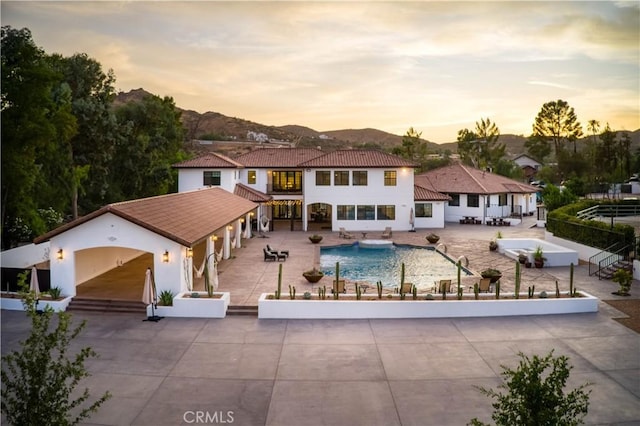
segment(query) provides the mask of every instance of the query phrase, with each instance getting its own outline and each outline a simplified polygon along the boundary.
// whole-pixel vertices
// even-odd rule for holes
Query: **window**
[[[248,184],[256,184],[256,171],[254,170],[249,170],[248,173]]]
[[[316,186],[327,186],[331,184],[331,180],[330,171],[316,171]]]
[[[397,172],[395,171],[384,171],[384,185],[387,186],[396,186],[397,182]]]
[[[302,191],[302,171],[272,171],[272,179],[273,191],[278,192],[298,192]]]
[[[355,206],[353,205],[338,205],[337,208],[337,220],[354,220],[355,218]]]
[[[347,171],[338,171],[334,172],[334,185],[339,186],[348,186],[349,184],[349,172]]]
[[[206,186],[220,186],[221,184],[221,172],[219,171],[204,171],[203,174],[203,185]]]
[[[375,206],[373,205],[358,205],[357,208],[357,219],[360,220],[375,220]]]
[[[507,205],[507,194],[499,194],[499,206],[503,206]]]
[[[368,171],[354,171],[352,172],[353,178],[353,185],[356,186],[367,186],[368,175]]]
[[[460,206],[460,195],[458,194],[450,194],[448,195],[452,198],[451,199],[448,203],[449,206]]]
[[[395,220],[395,205],[378,205],[377,208],[377,219],[380,220]]]
[[[415,217],[432,217],[432,203],[416,203],[415,206]]]
[[[467,207],[479,207],[479,195],[477,194],[467,194]]]

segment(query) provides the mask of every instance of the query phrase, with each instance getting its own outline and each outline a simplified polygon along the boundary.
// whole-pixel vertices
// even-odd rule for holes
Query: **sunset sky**
[[[458,129],[471,128],[482,118],[491,118],[503,133],[530,135],[535,117],[544,103],[561,98],[573,106],[586,134],[586,123],[593,118],[618,130],[640,129],[640,2],[630,2],[174,2],[13,2],[1,1],[1,25],[30,29],[35,43],[49,53],[85,53],[116,73],[116,89],[123,91],[140,88],[161,96],[172,96],[179,107],[203,112],[212,111],[269,125],[299,124],[320,131],[370,127],[401,135],[412,125],[426,139],[439,143],[455,141]]]

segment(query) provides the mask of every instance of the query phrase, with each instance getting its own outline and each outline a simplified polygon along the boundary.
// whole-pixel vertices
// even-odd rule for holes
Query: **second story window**
[[[203,185],[206,186],[220,186],[221,184],[221,172],[219,171],[204,171],[203,174]]]
[[[316,171],[316,186],[329,186],[331,183],[331,172],[329,171]]]
[[[397,184],[397,172],[395,171],[384,171],[384,185],[387,186],[396,186]]]
[[[256,170],[250,170],[248,171],[247,180],[248,184],[256,184]]]
[[[349,172],[347,171],[335,171],[334,174],[334,185],[337,186],[348,186],[349,184]]]
[[[367,171],[354,171],[352,172],[353,180],[353,185],[356,186],[367,186],[368,175]]]

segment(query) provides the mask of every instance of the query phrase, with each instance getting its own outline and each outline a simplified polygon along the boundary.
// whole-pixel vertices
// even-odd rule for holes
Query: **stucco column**
[[[223,259],[229,259],[230,257],[231,248],[230,233],[228,226],[225,226],[224,231],[223,252]]]
[[[305,231],[306,232],[308,228],[308,219],[307,215],[308,207],[303,200],[302,207],[302,225],[303,231]]]
[[[252,228],[251,230],[252,222],[252,216],[253,218],[252,212],[248,213],[247,212],[245,219],[246,227],[247,233],[246,231],[247,239],[250,239],[252,236]]]
[[[241,218],[236,220],[235,229],[235,233],[236,243],[235,247],[237,248],[241,248],[242,225],[242,223]]]

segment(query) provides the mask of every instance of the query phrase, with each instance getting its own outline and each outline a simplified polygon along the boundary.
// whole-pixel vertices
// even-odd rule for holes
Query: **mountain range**
[[[235,117],[230,117],[217,112],[210,112],[201,113],[176,107],[181,113],[182,123],[187,133],[187,139],[195,150],[209,150],[213,144],[195,142],[201,140],[215,140],[218,146],[225,145],[223,141],[230,141],[227,145],[236,146],[235,153],[241,152],[240,141],[246,141],[249,131],[256,135],[263,135],[271,144],[294,145],[300,147],[320,147],[324,149],[373,148],[388,149],[402,144],[402,136],[393,134],[372,128],[319,131],[299,125],[270,126]],[[521,135],[501,134],[500,142],[506,144],[506,157],[513,157],[526,152],[524,145],[527,138]],[[113,104],[117,105],[133,101],[139,101],[152,94],[141,88],[118,93]],[[457,141],[439,144],[425,140],[433,153],[457,152]],[[640,129],[630,132],[632,152],[640,147]],[[229,147],[220,150],[228,151]]]

